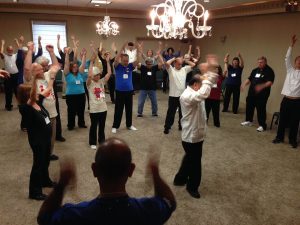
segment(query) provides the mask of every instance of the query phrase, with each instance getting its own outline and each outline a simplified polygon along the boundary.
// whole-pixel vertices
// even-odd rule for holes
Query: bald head
[[[12,46],[8,46],[6,49],[8,55],[11,55],[9,56],[13,55],[13,47]]]
[[[95,157],[95,161],[93,171],[94,169],[94,175],[98,178],[100,178],[106,181],[116,181],[120,179],[127,178],[131,175],[130,171],[132,163],[131,151],[129,147],[123,140],[115,138],[111,138],[106,140],[103,144],[100,145],[98,149]]]

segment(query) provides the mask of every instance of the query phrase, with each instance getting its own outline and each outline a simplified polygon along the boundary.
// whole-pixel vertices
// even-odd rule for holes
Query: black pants
[[[59,102],[58,98],[57,89],[56,82],[54,82],[54,93],[56,101],[55,104],[58,115],[56,117],[56,138],[61,138],[62,136],[62,131],[61,120],[60,113]]]
[[[108,81],[108,87],[110,94],[110,98],[113,103],[115,102],[115,75],[112,74],[109,80]]]
[[[289,99],[285,97],[284,97],[281,103],[280,112],[280,118],[276,138],[281,140],[283,141],[284,140],[285,132],[285,128],[289,127],[290,128],[289,133],[289,142],[292,143],[297,143],[297,138],[300,119],[300,99]]]
[[[168,108],[166,117],[165,122],[164,128],[167,129],[171,129],[172,126],[174,122],[176,111],[178,108],[179,110],[179,119],[178,123],[180,128],[181,126],[181,125],[180,121],[182,117],[182,115],[180,103],[179,97],[173,97],[169,96],[168,103]]]
[[[87,87],[86,82],[83,83],[84,86],[85,94],[87,98],[88,104],[88,110],[89,108],[89,95]]]
[[[5,99],[5,108],[7,109],[11,109],[12,105],[12,102],[13,92],[17,98],[18,77],[18,73],[15,74],[10,74],[10,77],[9,77],[5,79],[4,80]]]
[[[166,92],[168,87],[168,74],[167,70],[163,70],[163,92]]]
[[[189,190],[194,191],[198,190],[199,187],[201,182],[201,164],[202,152],[203,140],[202,142],[194,143],[190,143],[182,141],[182,145],[184,149],[185,153],[179,170],[175,177],[175,181],[181,183],[185,183],[186,181],[187,185],[186,188]]]
[[[259,125],[263,127],[265,129],[267,128],[266,119],[266,110],[267,98],[261,98],[253,96],[248,96],[246,99],[246,121],[248,121],[252,122],[253,121],[254,111],[256,107],[257,113],[257,117]]]
[[[226,87],[224,99],[223,111],[228,111],[229,104],[230,102],[231,96],[233,93],[233,99],[232,110],[235,115],[238,111],[240,95],[240,85],[226,85]]]
[[[84,114],[85,108],[85,103],[86,99],[85,98],[85,94],[80,94],[76,95],[66,95],[66,99],[68,115],[68,128],[74,128],[75,124],[75,117],[77,114],[78,118],[78,126],[85,126]]]
[[[107,111],[103,112],[95,113],[90,113],[91,124],[89,134],[89,144],[92,145],[96,145],[97,141],[97,126],[98,128],[98,142],[99,144],[105,141],[105,123],[106,121]]]
[[[133,96],[133,91],[117,91],[116,89],[116,95],[115,108],[114,117],[113,128],[119,128],[121,123],[124,107],[125,105],[126,121],[126,127],[131,127],[132,125],[132,116]]]
[[[220,127],[220,120],[219,116],[220,106],[220,100],[208,99],[206,99],[205,102],[205,106],[207,118],[207,120],[209,119],[209,115],[211,110],[212,110],[214,123],[214,126],[219,127]]]
[[[49,136],[49,140],[47,143],[35,144],[30,144],[33,154],[33,163],[30,176],[29,189],[29,195],[34,195],[43,193],[42,192],[42,188],[43,184],[47,184],[50,181],[48,169],[50,162],[50,153],[51,143],[50,138]]]

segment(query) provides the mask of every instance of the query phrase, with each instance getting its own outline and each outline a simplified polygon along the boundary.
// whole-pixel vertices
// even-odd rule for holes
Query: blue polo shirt
[[[68,73],[65,78],[66,82],[66,95],[74,95],[81,94],[85,93],[84,84],[87,78],[87,76],[86,74],[82,74],[78,73],[76,77],[73,73]]]
[[[116,81],[116,88],[114,88],[118,91],[133,91],[132,76],[132,72],[134,69],[134,67],[132,63],[129,63],[126,67],[120,64],[119,64],[115,67]]]
[[[239,66],[236,68],[232,67],[232,65],[228,65],[228,75],[226,81],[226,85],[237,85],[237,86],[241,85],[241,80],[243,69],[244,68]]]
[[[165,223],[170,217],[176,206],[172,206],[165,200],[159,197],[145,198],[132,198],[125,196],[126,197],[110,198],[97,198],[88,202],[82,202],[78,204],[67,204],[51,214],[46,214],[42,215],[38,218],[39,224],[50,225],[97,225],[101,224],[106,225],[160,225]]]

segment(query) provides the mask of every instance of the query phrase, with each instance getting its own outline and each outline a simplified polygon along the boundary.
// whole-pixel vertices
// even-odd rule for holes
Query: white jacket
[[[182,115],[181,123],[182,129],[182,141],[190,143],[195,143],[203,141],[206,133],[206,118],[205,103],[205,99],[210,95],[211,87],[214,84],[207,80],[203,80],[202,83],[201,88],[197,91],[188,86],[181,95],[180,100]]]

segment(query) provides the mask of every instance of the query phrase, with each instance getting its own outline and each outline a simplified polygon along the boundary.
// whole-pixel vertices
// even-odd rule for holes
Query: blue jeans
[[[138,100],[138,114],[141,115],[143,114],[143,110],[145,101],[148,95],[151,101],[152,109],[152,115],[157,115],[157,104],[156,91],[154,90],[140,90],[140,92]]]

